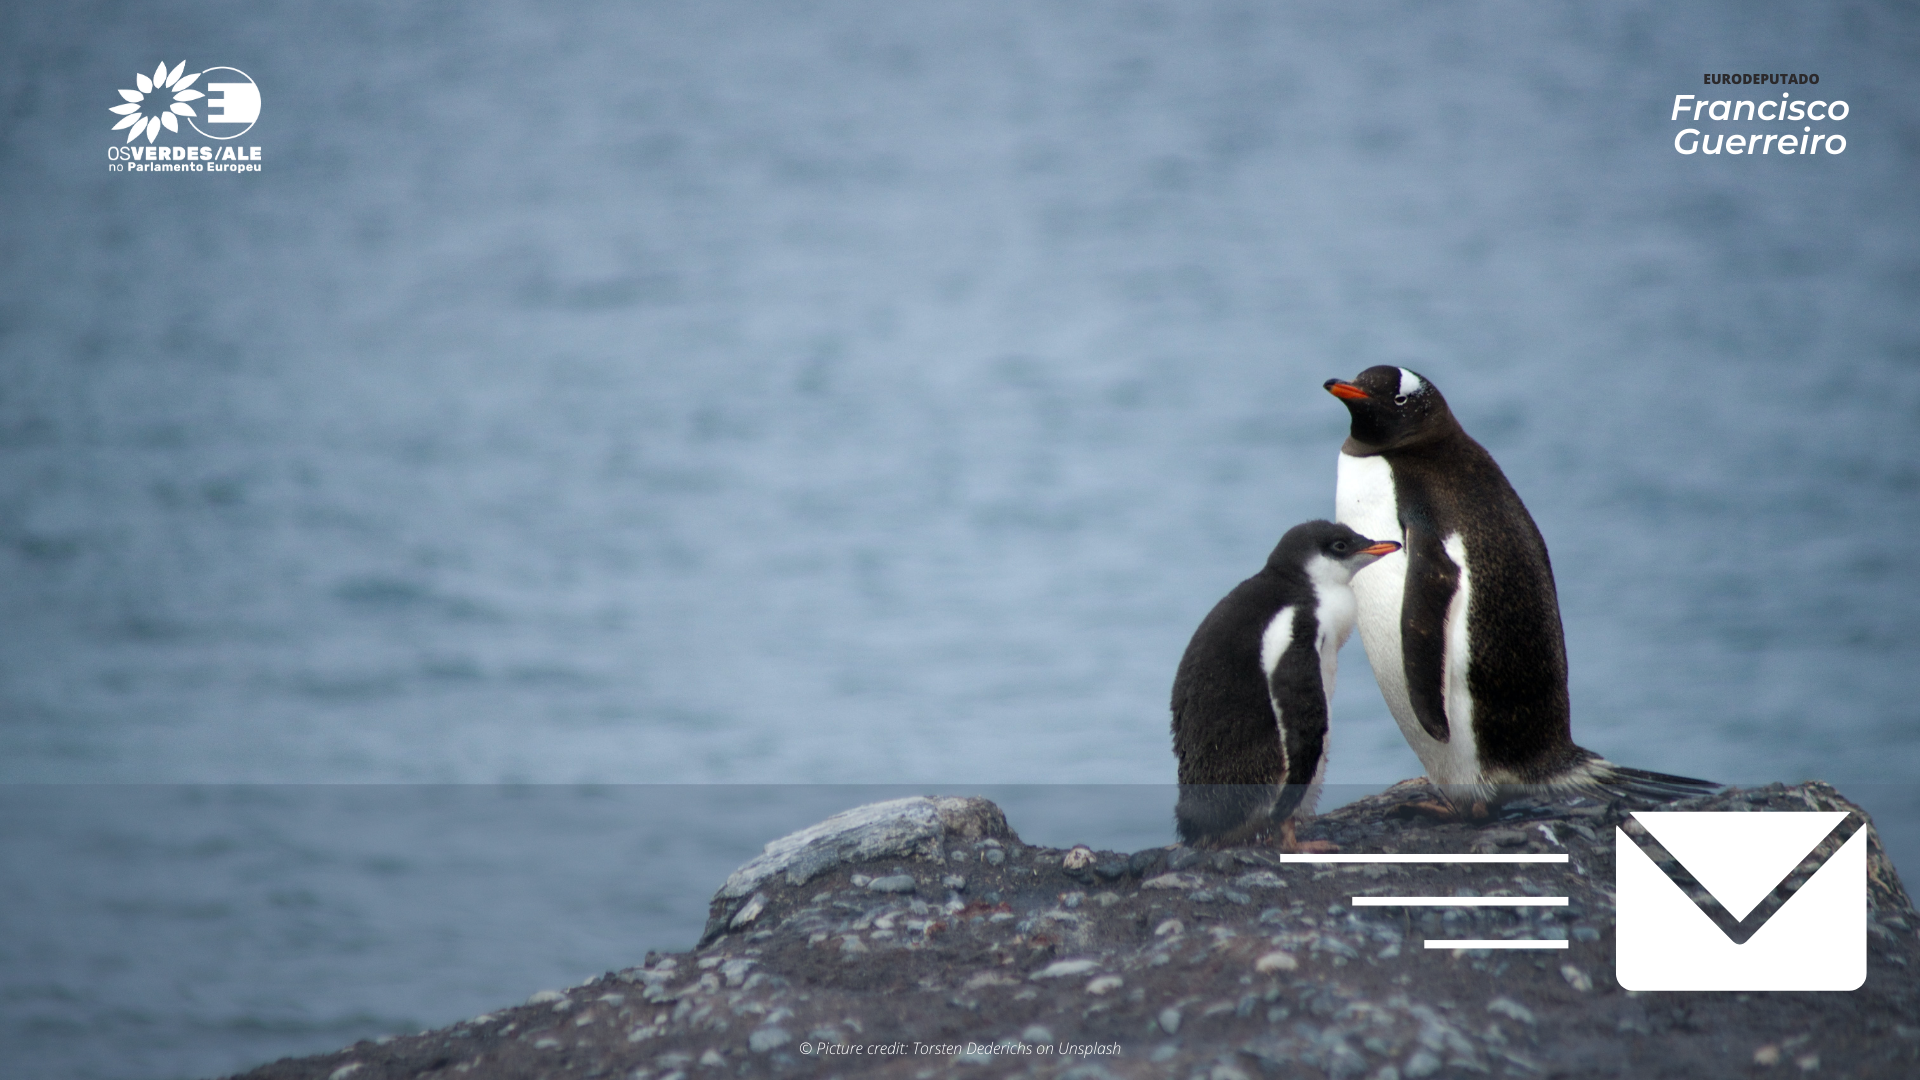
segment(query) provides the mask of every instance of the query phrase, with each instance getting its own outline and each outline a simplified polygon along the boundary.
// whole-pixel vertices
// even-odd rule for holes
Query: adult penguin
[[[1179,835],[1186,843],[1219,846],[1267,838],[1276,830],[1283,850],[1330,850],[1329,845],[1297,841],[1294,818],[1311,813],[1325,771],[1329,704],[1334,688],[1338,652],[1354,628],[1355,599],[1348,585],[1355,573],[1399,547],[1397,543],[1372,541],[1347,527],[1325,520],[1297,525],[1285,534],[1260,572],[1240,584],[1214,607],[1194,634],[1179,666],[1172,693],[1172,731],[1181,788],[1175,817]]]
[[[1351,382],[1331,378],[1323,385],[1351,411],[1351,429],[1338,460],[1335,519],[1369,536],[1399,541],[1404,547],[1354,585],[1362,641],[1389,709],[1429,776],[1454,810],[1470,804],[1474,811],[1532,789],[1580,789],[1666,800],[1714,790],[1712,783],[1617,766],[1572,742],[1564,639],[1547,547],[1530,514],[1490,454],[1465,432],[1432,382],[1410,369],[1383,365],[1369,368]]]

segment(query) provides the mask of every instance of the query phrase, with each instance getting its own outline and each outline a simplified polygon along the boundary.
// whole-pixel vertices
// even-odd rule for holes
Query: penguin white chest
[[[1443,547],[1459,569],[1458,588],[1447,609],[1444,669],[1440,673],[1450,736],[1444,743],[1428,735],[1411,704],[1401,632],[1409,559],[1405,547],[1355,575],[1351,586],[1356,600],[1358,629],[1380,690],[1399,728],[1432,780],[1445,786],[1470,785],[1481,781],[1472,726],[1473,704],[1467,681],[1470,648],[1466,630],[1472,582],[1462,539],[1456,534],[1443,539]],[[1357,457],[1340,454],[1336,493],[1336,520],[1372,539],[1405,543],[1391,467],[1382,456]]]
[[[1315,649],[1319,659],[1323,692],[1330,705],[1335,689],[1338,655],[1353,630],[1357,615],[1357,601],[1350,586],[1351,572],[1331,559],[1318,555],[1309,561],[1306,568],[1314,595]]]
[[[1361,639],[1388,708],[1411,743],[1419,728],[1407,688],[1401,652],[1401,613],[1407,569],[1407,552],[1403,549],[1383,557],[1354,577],[1351,584]],[[1338,459],[1336,494],[1336,521],[1371,539],[1404,543],[1391,469],[1386,460],[1380,456],[1357,457],[1342,453]]]
[[[1351,528],[1372,540],[1404,541],[1399,515],[1392,471],[1386,459],[1380,456],[1357,457],[1343,453],[1339,454],[1336,483],[1336,521]],[[1369,570],[1369,575],[1377,575],[1380,568],[1396,556],[1390,554]]]

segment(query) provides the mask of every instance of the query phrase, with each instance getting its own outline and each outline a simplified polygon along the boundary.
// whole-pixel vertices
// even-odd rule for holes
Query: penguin
[[[1718,784],[1618,766],[1573,743],[1564,638],[1547,546],[1527,509],[1490,454],[1466,433],[1431,380],[1403,367],[1372,366],[1350,382],[1330,378],[1323,386],[1351,411],[1351,431],[1338,456],[1335,520],[1369,536],[1392,539],[1402,547],[1354,585],[1359,633],[1389,710],[1445,802],[1428,808],[1455,815],[1465,806],[1485,817],[1486,807],[1534,790],[1584,790],[1664,801],[1718,789]]]
[[[1333,693],[1338,653],[1354,627],[1355,599],[1348,583],[1358,571],[1400,547],[1397,543],[1372,541],[1350,528],[1323,520],[1296,525],[1284,535],[1261,570],[1219,601],[1194,634],[1179,665],[1172,691],[1172,733],[1180,786],[1175,822],[1181,840],[1192,845],[1223,846],[1268,837],[1277,825],[1284,850],[1299,851],[1294,818],[1310,814],[1323,781],[1327,756],[1328,706]]]

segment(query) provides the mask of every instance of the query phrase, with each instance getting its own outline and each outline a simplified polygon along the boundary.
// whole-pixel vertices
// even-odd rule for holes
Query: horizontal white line
[[[1283,863],[1567,863],[1567,854],[1519,854],[1503,855],[1481,854],[1438,854],[1282,854],[1278,857]]]
[[[1568,897],[1517,897],[1495,896],[1470,897],[1454,896],[1410,896],[1402,897],[1380,896],[1353,896],[1354,906],[1568,906]]]
[[[1449,940],[1428,939],[1423,943],[1426,949],[1568,949],[1568,941],[1564,939],[1522,940],[1502,939],[1480,940],[1473,939]]]

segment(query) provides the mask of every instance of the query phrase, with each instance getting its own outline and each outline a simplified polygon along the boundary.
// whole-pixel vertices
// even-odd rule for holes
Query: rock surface
[[[1428,822],[1405,809],[1431,792],[1412,780],[1313,820],[1302,835],[1337,842],[1345,852],[1561,853],[1566,864],[1282,865],[1270,849],[1198,851],[1176,846],[1127,854],[1027,847],[985,799],[908,799],[859,808],[775,842],[721,887],[701,945],[445,1029],[271,1064],[244,1075],[253,1080],[560,1077],[685,1080],[727,1076],[932,1076],[1163,1077],[1244,1080],[1265,1076],[1420,1080],[1431,1077],[1920,1077],[1920,922],[1875,836],[1869,835],[1869,977],[1852,993],[1630,993],[1612,980],[1613,830],[1633,807],[1575,798],[1525,805],[1487,823]],[[1826,784],[1727,791],[1667,808],[1701,810],[1859,810]],[[1356,895],[1566,896],[1567,906],[1428,908],[1355,906]],[[1566,950],[1424,949],[1425,939],[1566,939]]]

